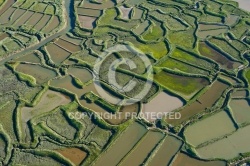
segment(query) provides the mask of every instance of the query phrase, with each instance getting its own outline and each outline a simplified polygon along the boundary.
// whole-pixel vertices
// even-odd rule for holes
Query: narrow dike
[[[39,43],[27,48],[6,58],[1,60],[0,63],[0,65],[2,65],[8,61],[9,61],[31,51],[39,49],[41,47],[47,43],[64,34],[68,32],[74,28],[75,21],[74,18],[74,4],[73,0],[64,0],[63,5],[64,3],[64,9],[66,12],[65,11],[67,21],[67,25],[62,30],[57,33],[54,34],[40,42]]]

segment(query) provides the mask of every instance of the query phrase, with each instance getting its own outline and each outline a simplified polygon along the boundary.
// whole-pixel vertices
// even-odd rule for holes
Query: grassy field
[[[250,69],[247,69],[246,73],[245,71],[245,76],[249,84],[250,82]]]
[[[205,75],[209,75],[209,72],[205,70],[200,69],[189,65],[180,61],[170,58],[167,59],[167,60],[159,64],[159,67],[165,67],[169,69],[171,69],[177,72],[179,71],[184,72],[190,74],[196,74]]]
[[[192,96],[204,87],[208,85],[209,83],[206,79],[200,78],[196,78],[181,76],[168,73],[164,71],[161,71],[154,76],[154,80],[161,85],[168,89],[170,89],[184,96]]]

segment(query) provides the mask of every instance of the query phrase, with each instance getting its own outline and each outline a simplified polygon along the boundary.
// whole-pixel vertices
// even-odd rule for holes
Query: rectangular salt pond
[[[199,149],[196,149],[196,150],[201,158],[208,159],[216,158],[227,159],[227,160],[232,159],[238,156],[239,156],[240,153],[246,153],[250,151],[250,145],[249,147],[250,141],[250,126],[246,126],[248,127],[241,128],[231,135],[226,138],[223,139],[215,142]]]
[[[156,117],[146,116],[148,114],[152,113],[156,114],[158,113],[164,115],[162,114],[170,112],[172,111],[183,106],[184,103],[178,98],[174,96],[170,95],[165,92],[160,92],[157,96],[152,99],[149,103],[145,104],[142,112],[145,117],[148,121],[151,121],[156,120]]]
[[[229,116],[225,111],[221,111],[221,112],[215,114],[209,117],[199,121],[187,127],[184,133],[186,140],[186,141],[194,146],[196,146],[207,141],[217,138],[221,137],[234,131],[235,129],[234,125]]]

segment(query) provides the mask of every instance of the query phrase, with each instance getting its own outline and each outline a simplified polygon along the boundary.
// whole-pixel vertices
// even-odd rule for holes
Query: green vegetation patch
[[[159,59],[163,57],[168,54],[169,50],[165,42],[163,40],[162,42],[149,44],[138,43],[137,41],[137,43],[133,43],[135,47],[136,47],[142,51],[143,53],[148,54],[153,56],[154,58]]]
[[[241,59],[240,52],[236,49],[229,43],[226,40],[218,38],[212,38],[208,41],[211,43],[221,50],[221,51],[225,52],[230,58],[230,56],[237,60],[240,60]]]
[[[38,1],[35,0],[26,0],[24,4],[22,4],[21,8],[25,9],[29,9],[29,8]]]
[[[117,10],[119,9],[113,8],[109,8],[111,9],[106,9],[104,13],[99,19],[98,22],[97,20],[99,26],[108,25],[112,26],[117,27],[120,29],[130,30],[131,29],[137,25],[138,23],[138,21],[134,21],[128,22],[122,21],[118,19],[117,20],[118,15],[118,11]]]
[[[149,27],[148,31],[145,32],[142,36],[144,40],[156,40],[161,38],[164,37],[164,30],[162,28],[161,23],[157,22],[153,22],[151,26]]]
[[[180,61],[170,58],[169,58],[163,62],[157,65],[160,67],[166,67],[166,68],[174,70],[174,71],[179,72],[177,71],[184,72],[190,74],[196,74],[205,75],[209,75],[209,71],[203,70],[189,65]]]
[[[195,78],[177,75],[171,74],[167,72],[163,71],[159,72],[160,73],[155,74],[154,79],[155,81],[163,86],[168,89],[175,91],[176,93],[180,93],[181,95],[188,96],[196,93],[204,87],[208,85],[209,83],[206,79],[202,78]]]
[[[173,44],[183,47],[190,49],[193,49],[196,41],[195,36],[195,30],[190,28],[190,29],[185,31],[171,32],[168,34],[169,41]]]
[[[47,115],[46,122],[47,126],[50,128],[55,132],[60,135],[68,139],[73,140],[75,137],[76,132],[77,132],[75,128],[69,123],[63,114],[63,113],[60,109],[58,110],[57,110],[48,116]]]
[[[238,24],[234,26],[231,30],[231,31],[235,37],[239,39],[244,36],[245,32],[250,28],[250,25],[246,23],[248,21],[244,19],[241,19]]]
[[[44,12],[45,14],[54,15],[55,13],[55,7],[52,5],[48,5],[45,10]]]
[[[250,84],[250,69],[249,69],[245,72],[245,76],[249,84]]]
[[[195,54],[190,52],[190,53],[181,49],[176,48],[173,52],[172,51],[171,57],[175,58],[179,60],[195,66],[195,67],[199,67],[205,70],[207,70],[211,71],[215,70],[216,64],[215,64],[204,59]]]

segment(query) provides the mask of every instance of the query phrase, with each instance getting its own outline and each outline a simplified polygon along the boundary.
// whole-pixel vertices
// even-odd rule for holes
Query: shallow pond
[[[250,151],[250,146],[248,146],[250,143],[250,126],[246,126],[237,130],[236,132],[226,138],[223,139],[215,142],[206,146],[196,150],[197,151],[199,156],[206,159],[217,158],[228,159],[232,159],[239,156],[241,152],[242,153],[246,153]]]
[[[58,64],[62,63],[65,59],[69,57],[71,53],[67,51],[53,43],[50,43],[50,44],[46,46],[46,50],[47,50],[50,56],[52,61],[57,64]]]
[[[250,6],[249,8],[250,4],[250,1],[248,0],[234,0],[237,1],[239,3],[239,7],[245,10],[250,12]]]
[[[139,123],[136,122],[131,125],[120,135],[118,137],[113,143],[110,148],[102,153],[97,160],[93,165],[96,166],[101,166],[108,165],[106,166],[113,165],[117,165],[122,159],[140,140],[147,132],[147,129]]]
[[[173,157],[174,157],[181,147],[183,143],[178,139],[174,137],[169,135],[169,137],[168,135],[160,146],[158,150],[155,154],[153,158],[149,161],[148,166],[165,165],[169,165]]]
[[[43,14],[39,13],[35,13],[35,15],[34,13],[28,21],[27,20],[27,25],[33,25],[31,26],[37,25],[35,24],[39,22],[39,21],[43,16]]]
[[[200,144],[213,139],[221,137],[232,132],[236,130],[236,129],[232,121],[229,116],[225,111],[221,111],[221,112],[215,114],[209,117],[199,121],[187,127],[184,132],[185,137],[187,142],[193,145],[193,146],[197,146]]]
[[[231,101],[230,99],[229,105],[233,114],[233,116],[238,124],[249,123],[250,121],[250,108],[249,101],[246,100],[248,99],[232,99]]]
[[[77,52],[81,50],[81,47],[78,45],[76,45],[62,39],[60,39],[55,42],[55,43],[63,48],[64,48],[69,51],[73,53],[73,52]]]
[[[65,157],[71,161],[76,165],[80,165],[85,158],[87,157],[87,153],[77,148],[64,148],[66,149],[55,150]]]
[[[72,67],[68,69],[68,73],[72,75],[80,80],[81,80],[82,83],[85,83],[93,79],[92,73],[87,69],[85,68],[80,68]]]
[[[6,2],[2,8],[1,6],[0,15],[1,15],[12,6],[15,2],[15,0],[8,0],[7,3]]]
[[[45,27],[51,18],[51,16],[49,15],[44,15],[40,20],[34,27],[35,29],[40,30]]]
[[[223,55],[218,52],[209,46],[205,43],[204,42],[200,42],[199,45],[199,51],[201,54],[202,55],[207,57],[213,60],[219,64],[222,68],[231,70],[239,67],[241,64],[237,62],[234,62],[230,60]]]
[[[37,85],[38,84],[42,84],[57,76],[57,73],[54,71],[43,67],[39,65],[25,64],[19,64],[16,69],[19,73],[20,72],[33,76],[36,80]]]
[[[160,92],[157,96],[152,99],[149,103],[145,104],[143,109],[142,113],[145,113],[145,116],[148,121],[151,121],[156,120],[156,117],[146,116],[147,114],[154,113],[159,113],[163,115],[165,113],[170,112],[183,106],[184,103],[178,98],[174,96],[170,95],[165,92]]]
[[[139,165],[143,164],[144,161],[152,151],[163,138],[164,136],[165,135],[160,132],[150,131],[148,131],[146,135],[143,138],[129,153],[122,161],[119,165],[122,166],[135,165]]]
[[[121,12],[122,13],[121,16],[122,19],[129,19],[130,15],[131,15],[132,7],[128,8],[124,7],[125,6],[120,6],[119,9]]]
[[[27,11],[14,23],[14,27],[15,25],[17,27],[22,25],[26,23],[26,22],[34,13],[35,12]]]
[[[32,53],[25,55],[17,59],[16,60],[16,61],[27,62],[36,63],[40,63],[40,59],[35,53]]]
[[[57,107],[61,105],[64,105],[70,103],[71,101],[69,98],[62,94],[61,93],[48,90],[48,91],[44,93],[41,99],[37,105],[33,107],[25,107],[21,109],[21,116],[22,130],[24,134],[25,132],[25,137],[23,137],[24,140],[28,142],[31,140],[29,127],[28,126],[27,122],[33,118],[47,112],[51,111]]]
[[[78,18],[81,25],[81,27],[89,29],[93,29],[95,26],[95,21],[98,19],[96,17],[92,17],[88,16],[79,15]]]
[[[187,120],[196,114],[201,112],[205,110],[205,108],[210,107],[220,98],[225,89],[226,89],[230,86],[219,81],[215,81],[207,91],[199,98],[194,102],[189,105],[186,106],[180,111],[181,115],[181,119],[167,119],[168,122],[174,125],[178,124],[186,120]]]
[[[59,17],[57,16],[53,16],[52,21],[47,24],[47,26],[42,30],[46,33],[50,33],[50,32],[58,27],[60,23]]]
[[[205,161],[196,159],[189,156],[183,153],[178,153],[177,158],[175,159],[173,164],[171,165],[174,166],[181,166],[179,165],[184,166],[225,166],[227,165],[226,162],[222,161]]]

